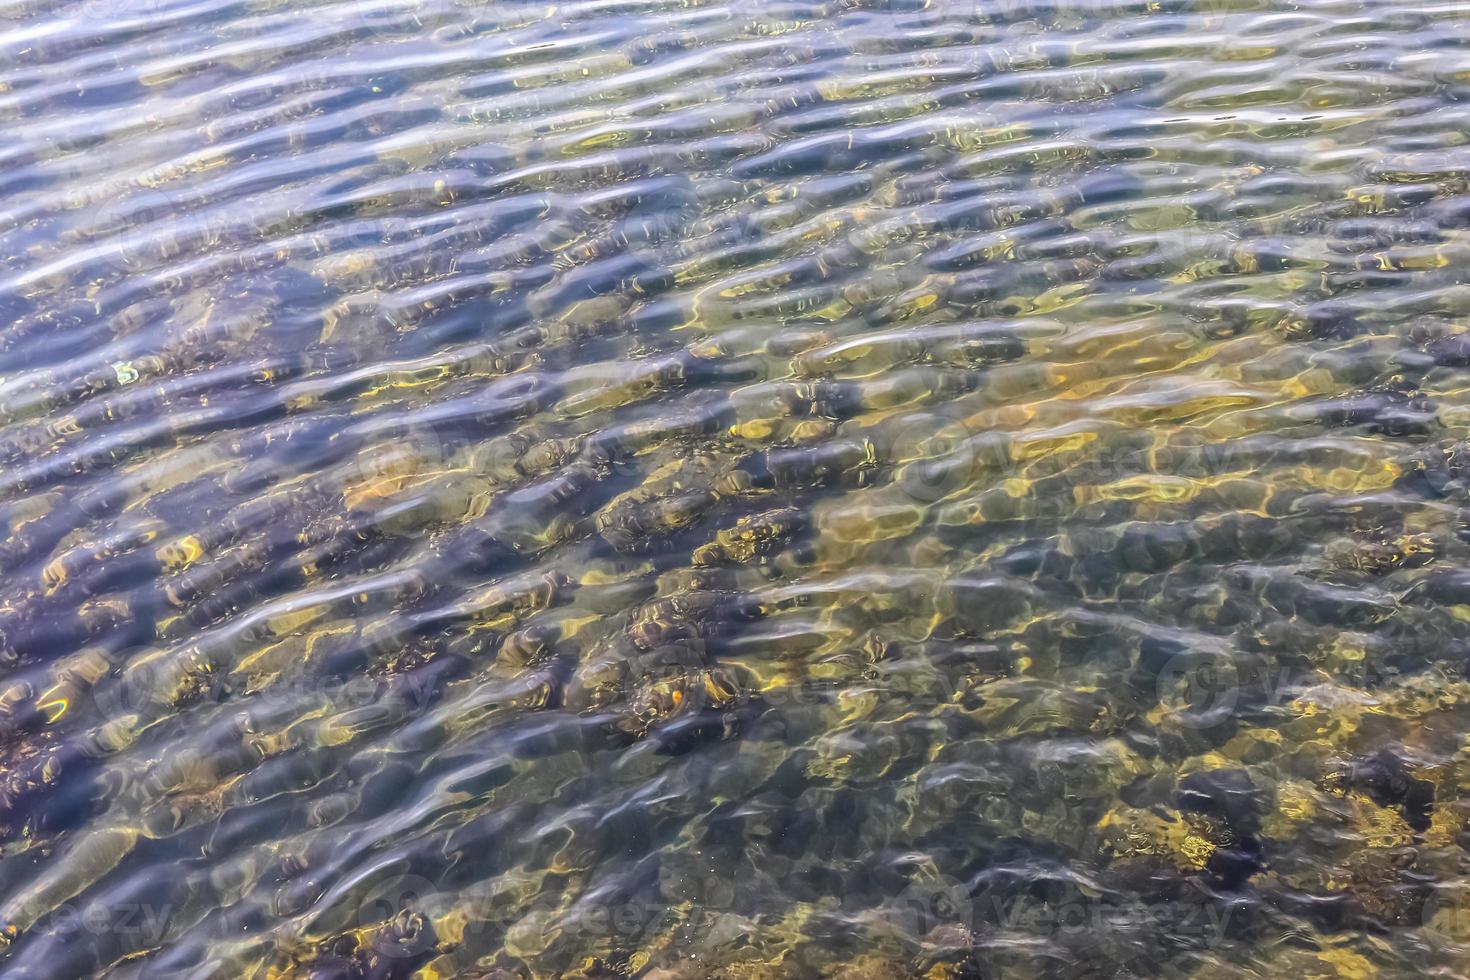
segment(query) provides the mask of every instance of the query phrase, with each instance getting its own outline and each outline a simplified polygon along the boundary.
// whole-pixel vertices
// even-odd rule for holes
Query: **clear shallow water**
[[[1470,462],[1466,4],[1369,2],[461,3],[91,3],[0,7],[0,912],[5,977],[613,977],[1458,976],[1470,955],[1466,735],[1470,730]]]

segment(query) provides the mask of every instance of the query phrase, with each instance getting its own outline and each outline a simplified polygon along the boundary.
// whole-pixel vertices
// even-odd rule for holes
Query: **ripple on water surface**
[[[848,0],[833,2],[338,0],[308,8],[276,0],[19,0],[0,9],[0,970],[8,977],[837,977],[1458,975],[1469,957],[1470,382],[1470,7],[1366,0]]]

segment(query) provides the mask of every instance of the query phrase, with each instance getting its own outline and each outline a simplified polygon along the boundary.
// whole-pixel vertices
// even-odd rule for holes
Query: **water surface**
[[[610,978],[1327,977],[1460,976],[1470,969],[1470,287],[1470,5],[1416,0],[840,0],[833,2],[254,0],[21,0],[0,5],[0,967],[4,977]]]

